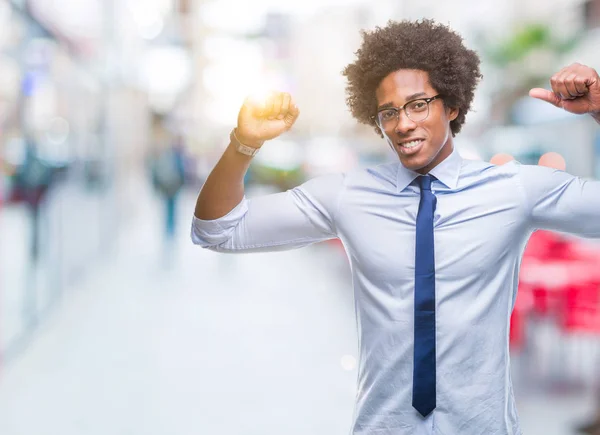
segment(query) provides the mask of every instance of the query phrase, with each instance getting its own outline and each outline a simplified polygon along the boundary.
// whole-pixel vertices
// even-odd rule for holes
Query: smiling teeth
[[[402,144],[405,148],[412,148],[416,146],[423,141],[421,140],[415,140],[417,141],[413,141]]]

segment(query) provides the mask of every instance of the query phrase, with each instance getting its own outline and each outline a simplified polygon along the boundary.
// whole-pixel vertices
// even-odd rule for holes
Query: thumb
[[[290,107],[287,114],[285,115],[284,120],[286,124],[289,128],[294,124],[298,117],[300,113],[300,111],[297,105],[293,101],[290,103]]]
[[[562,107],[562,100],[554,93],[548,90],[541,88],[534,88],[529,91],[529,96],[538,99],[545,101],[557,107]]]
[[[265,102],[254,95],[251,95],[246,97],[242,106],[242,112],[248,116],[255,116],[259,117],[262,116],[265,109]]]

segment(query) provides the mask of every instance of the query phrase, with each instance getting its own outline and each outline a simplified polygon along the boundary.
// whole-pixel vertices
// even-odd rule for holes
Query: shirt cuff
[[[220,234],[234,227],[237,223],[245,214],[248,210],[248,199],[244,196],[238,205],[237,205],[227,214],[217,219],[207,220],[199,219],[194,214],[192,224],[194,232],[198,235],[212,235],[212,236]]]

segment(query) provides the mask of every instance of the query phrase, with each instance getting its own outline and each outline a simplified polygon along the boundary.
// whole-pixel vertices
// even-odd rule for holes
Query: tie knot
[[[435,177],[428,175],[425,175],[418,177],[418,179],[421,190],[424,190],[431,191],[431,184],[432,182]]]

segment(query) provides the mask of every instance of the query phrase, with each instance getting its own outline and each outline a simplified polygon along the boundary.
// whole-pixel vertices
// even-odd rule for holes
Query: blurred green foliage
[[[558,55],[566,53],[573,49],[579,42],[582,35],[578,34],[565,38],[557,38],[550,25],[543,23],[530,23],[524,25],[511,34],[511,36],[498,42],[491,42],[484,39],[483,48],[484,53],[491,63],[499,67],[503,67],[509,64],[521,61],[534,50],[543,49],[547,50]]]
[[[290,189],[302,183],[306,178],[301,166],[290,170],[284,170],[263,165],[256,164],[250,167],[250,175],[253,182],[277,186],[282,191]]]

